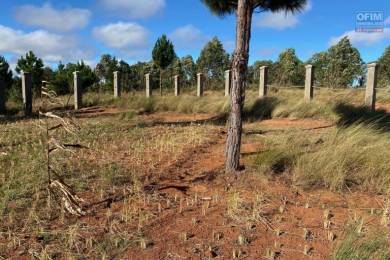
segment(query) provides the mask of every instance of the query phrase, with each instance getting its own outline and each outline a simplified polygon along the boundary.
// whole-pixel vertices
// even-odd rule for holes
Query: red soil
[[[276,251],[278,259],[330,259],[335,244],[340,237],[349,218],[354,215],[365,216],[366,226],[378,224],[380,216],[369,214],[369,208],[381,208],[383,200],[379,196],[357,192],[350,192],[339,194],[325,190],[305,191],[291,184],[290,177],[284,175],[267,179],[252,170],[245,170],[236,175],[224,173],[224,143],[226,134],[221,127],[218,131],[211,132],[212,140],[194,148],[188,148],[178,159],[159,166],[155,172],[147,172],[143,179],[143,186],[146,194],[155,194],[156,198],[151,201],[130,202],[120,201],[111,204],[112,214],[118,213],[126,207],[139,206],[138,210],[139,214],[149,214],[153,216],[140,230],[147,239],[146,249],[142,249],[138,242],[117,257],[121,259],[206,259],[210,258],[231,259],[234,252],[247,259],[265,259],[267,250]],[[327,127],[331,125],[329,121],[307,119],[303,120],[273,119],[247,125],[247,127],[260,126],[283,128],[288,127],[310,128]],[[107,232],[106,209],[102,209],[89,216],[79,219],[92,227],[97,238]],[[155,120],[166,122],[206,119],[211,115],[185,115],[174,113],[161,113],[142,116],[144,121]],[[263,148],[262,143],[247,143],[243,141],[242,154],[257,152]],[[228,208],[234,205],[232,198],[235,193],[243,200],[235,214],[229,214]],[[91,109],[87,111],[88,115],[119,113],[110,109],[99,111]],[[329,228],[324,228],[324,209],[329,209],[331,213]],[[260,218],[255,221],[249,220],[253,214],[253,208],[261,210]],[[333,232],[336,236],[336,242],[327,240],[328,232]],[[132,223],[128,228],[137,233],[137,223]],[[305,246],[309,249],[309,257],[303,254]],[[256,193],[262,198],[256,205],[255,201]],[[308,237],[304,238],[304,228],[309,231]],[[53,228],[60,224],[52,223]],[[245,238],[238,242],[240,236]]]
[[[216,141],[209,143],[198,149],[186,152],[180,160],[163,169],[164,175],[153,182],[159,184],[159,191],[171,203],[162,206],[164,210],[155,213],[158,217],[143,230],[145,234],[153,243],[145,250],[136,247],[128,250],[126,257],[130,259],[202,259],[216,257],[224,259],[231,259],[234,250],[241,252],[241,256],[250,259],[264,259],[268,249],[274,250],[275,243],[281,244],[281,248],[277,250],[279,259],[303,259],[309,257],[302,254],[306,245],[310,250],[310,257],[314,259],[330,259],[333,247],[335,242],[327,240],[328,232],[332,232],[339,238],[347,221],[353,214],[364,215],[367,222],[373,225],[379,221],[379,216],[369,216],[368,209],[381,207],[380,199],[371,194],[351,193],[344,195],[323,190],[304,191],[290,185],[284,177],[268,180],[257,176],[255,172],[245,171],[236,176],[223,173],[223,152],[225,133],[216,133]],[[262,211],[263,220],[258,222],[245,221],[245,216],[253,214],[244,208],[240,219],[234,220],[226,213],[232,191],[238,191],[245,207],[250,208],[255,193],[263,193],[265,199]],[[297,125],[307,127],[321,127],[327,122],[308,121],[270,120],[262,124],[284,126],[283,121],[289,125]],[[261,144],[243,144],[243,153],[251,152],[261,149]],[[331,211],[331,228],[324,229],[324,208]],[[237,240],[240,235],[246,238],[246,242],[240,245]],[[304,228],[310,231],[309,238],[304,239]],[[280,230],[281,234],[276,236],[276,230]],[[283,206],[283,213],[279,210]]]

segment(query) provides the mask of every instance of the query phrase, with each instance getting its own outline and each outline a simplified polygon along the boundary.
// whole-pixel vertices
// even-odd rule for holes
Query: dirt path
[[[136,243],[124,252],[121,257],[131,259],[207,259],[212,258],[231,259],[233,255],[248,259],[265,259],[274,256],[280,259],[330,259],[335,244],[341,237],[348,220],[363,217],[368,225],[379,225],[380,214],[370,214],[370,208],[383,208],[383,199],[372,194],[350,193],[343,195],[324,190],[304,191],[292,185],[287,176],[265,178],[259,175],[253,170],[247,170],[238,175],[225,174],[223,170],[224,162],[223,152],[226,135],[225,128],[221,127],[210,133],[210,140],[194,148],[190,147],[174,160],[158,166],[156,170],[147,174],[142,181],[144,192],[153,199],[145,199],[138,211],[138,221],[145,219],[142,227],[133,227],[135,233],[139,238],[135,239]],[[249,132],[253,129],[264,129],[264,135],[269,131],[294,129],[303,131],[320,129],[325,131],[335,125],[331,122],[324,120],[300,119],[271,119],[244,125]],[[156,122],[171,123],[190,120],[206,120],[214,115],[188,115],[165,113],[159,113],[151,115],[142,115],[142,122]],[[243,138],[242,155],[259,153],[265,146],[261,143],[253,143]],[[114,211],[120,211],[129,206],[124,202],[120,202],[113,206]],[[330,213],[325,217],[326,212]]]
[[[189,114],[174,112],[158,112],[150,114],[133,111],[128,109],[124,109],[109,107],[94,106],[92,107],[82,108],[76,112],[76,117],[85,119],[90,118],[104,116],[114,116],[129,112],[134,112],[135,114],[139,114],[139,118],[141,122],[148,123],[156,122],[167,123],[174,123],[192,121],[196,122],[199,121],[206,121],[214,118],[218,116],[218,114]]]
[[[341,235],[346,222],[352,215],[365,217],[368,224],[375,225],[379,220],[378,216],[367,213],[369,208],[381,208],[381,200],[369,194],[351,193],[344,196],[324,190],[306,192],[290,185],[283,177],[269,180],[257,176],[255,172],[243,172],[246,178],[223,174],[223,152],[225,137],[225,132],[221,129],[214,134],[213,141],[206,143],[197,149],[184,152],[182,157],[174,163],[163,166],[160,174],[145,188],[150,192],[158,192],[162,197],[155,209],[156,218],[143,229],[143,233],[149,242],[147,249],[132,248],[124,255],[131,259],[206,259],[210,258],[231,259],[233,254],[246,259],[265,259],[267,254],[273,254],[280,259],[330,259],[334,244]],[[288,125],[302,125],[306,128],[323,126],[327,122],[298,121]],[[243,154],[261,149],[261,145],[243,144]],[[270,121],[263,124],[281,126],[280,120]],[[329,210],[329,216],[325,220],[324,215]]]
[[[121,195],[119,199],[100,204],[87,216],[79,218],[74,217],[64,218],[60,216],[46,222],[41,222],[43,230],[50,230],[52,237],[30,234],[18,243],[14,240],[14,249],[9,255],[19,259],[21,255],[30,257],[32,252],[41,252],[46,244],[55,248],[58,244],[67,243],[67,247],[78,253],[75,258],[81,257],[87,252],[94,256],[109,256],[115,259],[230,259],[234,256],[241,259],[330,259],[335,245],[341,239],[347,223],[364,218],[364,229],[379,225],[384,205],[383,198],[374,194],[346,191],[341,194],[319,189],[307,191],[294,186],[288,173],[271,176],[259,174],[258,170],[249,168],[236,175],[224,174],[224,146],[226,135],[224,127],[212,126],[207,140],[200,144],[180,145],[185,149],[178,158],[166,153],[167,158],[144,171],[141,167],[134,181],[111,187],[107,191],[95,189],[88,190],[80,196],[88,201],[101,200],[109,196]],[[331,122],[320,120],[271,119],[244,125],[246,133],[243,137],[242,154],[245,162],[246,156],[260,153],[266,146],[261,139],[255,139],[251,134],[261,133],[262,137],[267,138],[267,134],[283,131],[309,131],[316,130],[327,131],[333,126]],[[215,115],[189,115],[174,113],[158,113],[151,115],[141,115],[140,123],[151,122],[150,128],[158,121],[166,124],[189,121],[208,120]],[[87,117],[117,115],[127,111],[93,108],[82,112]],[[119,150],[108,161],[120,160],[125,163],[131,159],[127,150]],[[3,239],[8,247],[12,244],[11,237],[0,235],[0,247]],[[151,129],[158,136],[158,127]],[[52,238],[54,244],[49,244]]]
[[[382,103],[376,103],[376,109],[380,109],[385,110],[385,111],[390,113],[390,104]]]
[[[275,129],[279,129],[294,128],[303,130],[308,129],[319,129],[324,128],[331,127],[335,125],[334,123],[328,120],[310,119],[299,119],[281,118],[278,118],[274,119],[270,119],[252,123],[245,125],[245,128],[262,128],[269,129],[267,128]]]
[[[181,192],[185,195],[189,195],[195,192],[202,193],[207,193],[207,188],[200,183],[204,182],[208,183],[214,179],[218,173],[222,170],[224,161],[222,157],[225,137],[223,130],[219,129],[218,131],[209,134],[212,136],[211,141],[204,143],[198,147],[185,150],[177,160],[173,162],[169,162],[165,165],[161,165],[156,178],[151,177],[151,184],[145,186],[146,189],[156,189],[165,193],[172,194],[176,194],[177,191]]]

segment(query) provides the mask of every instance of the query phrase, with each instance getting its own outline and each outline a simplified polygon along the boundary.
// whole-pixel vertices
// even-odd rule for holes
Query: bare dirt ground
[[[234,257],[252,259],[260,259],[275,256],[281,259],[330,259],[334,244],[341,235],[346,222],[351,216],[364,215],[370,226],[379,222],[379,217],[370,214],[370,209],[382,207],[382,199],[371,194],[354,193],[340,194],[323,190],[305,191],[291,185],[288,176],[283,176],[265,180],[254,172],[244,171],[236,176],[228,175],[223,172],[224,159],[223,155],[225,136],[224,128],[222,127],[209,135],[213,135],[212,142],[205,143],[195,149],[186,150],[177,161],[169,161],[164,165],[160,165],[158,172],[151,172],[145,177],[144,190],[149,193],[158,192],[160,198],[151,205],[144,203],[145,210],[153,212],[154,219],[143,228],[143,235],[147,237],[146,248],[132,247],[120,256],[131,259],[204,259],[213,258],[228,259]],[[259,127],[277,129],[283,128],[318,129],[333,127],[333,123],[325,120],[312,120],[272,119],[246,125],[247,128]],[[159,113],[142,116],[143,121],[173,122],[211,118],[215,115],[184,115],[176,113]],[[257,152],[263,147],[260,143],[246,143],[244,138],[242,154]],[[120,202],[113,207],[118,210],[127,206]],[[260,211],[257,221],[252,220],[255,210]],[[255,193],[260,197],[260,201],[254,201]],[[326,209],[330,212],[328,217],[324,217]]]
[[[88,118],[102,116],[108,116],[117,115],[117,114],[126,112],[129,110],[115,108],[111,108],[96,106],[92,107],[83,108],[81,109],[76,112],[76,116],[79,118]]]
[[[341,234],[345,223],[352,214],[368,215],[368,223],[378,223],[378,218],[368,214],[369,209],[382,206],[379,199],[370,194],[352,193],[343,195],[323,190],[306,192],[290,185],[284,176],[265,181],[253,172],[244,171],[237,176],[223,174],[223,151],[225,135],[222,129],[215,134],[215,140],[193,151],[187,151],[180,160],[163,169],[163,175],[152,182],[168,202],[161,202],[162,209],[157,218],[144,229],[146,236],[152,240],[151,244],[146,250],[134,248],[128,250],[127,255],[130,259],[206,259],[210,258],[229,259],[234,255],[248,259],[265,259],[273,254],[280,259],[329,259],[335,242],[329,240],[329,236],[334,236],[336,240]],[[310,120],[286,120],[268,120],[260,124],[270,126],[287,127],[294,125],[313,128],[323,126],[325,122]],[[253,198],[255,193],[262,194],[260,221],[248,221],[255,208]],[[242,205],[238,209],[237,218],[228,215],[232,194],[239,192]],[[242,154],[256,150],[256,146],[244,143]],[[324,209],[330,210],[328,226],[324,227]],[[308,251],[304,254],[305,247]]]
[[[241,259],[330,259],[334,245],[342,234],[346,222],[351,218],[364,215],[367,225],[375,225],[380,221],[379,216],[371,213],[371,208],[379,208],[383,206],[383,200],[379,196],[358,192],[336,193],[324,190],[305,191],[292,185],[289,175],[281,175],[265,178],[249,168],[236,175],[224,174],[224,144],[226,135],[223,125],[210,132],[211,140],[196,147],[189,147],[177,158],[158,165],[157,170],[140,173],[143,197],[139,201],[117,200],[97,210],[91,215],[75,219],[71,222],[84,222],[93,227],[92,231],[97,238],[113,229],[121,229],[120,224],[111,226],[107,221],[107,206],[110,210],[110,214],[118,213],[137,205],[137,211],[128,228],[139,234],[139,239],[134,235],[135,244],[127,248],[115,258],[122,259],[230,259],[234,257]],[[317,129],[332,127],[332,122],[321,120],[310,120],[272,119],[246,125],[247,129],[262,127],[275,129],[284,128]],[[208,120],[216,115],[187,115],[176,113],[158,113],[151,115],[141,115],[142,121],[171,123],[190,120]],[[94,108],[80,111],[80,117],[105,116],[125,112],[116,109]],[[242,151],[243,155],[260,151],[263,144],[247,142],[244,137]],[[54,221],[51,225],[53,229],[61,227],[60,221]],[[126,160],[126,154],[118,155],[121,160]]]
[[[173,123],[187,121],[193,121],[206,120],[211,119],[219,115],[216,114],[186,114],[174,112],[162,112],[150,114],[143,114],[141,110],[139,113],[141,121],[146,122],[154,122],[169,123]],[[95,107],[82,108],[75,113],[78,118],[89,118],[103,116],[112,116],[117,115],[123,113],[130,112],[126,109],[121,109],[110,107],[93,106]]]
[[[388,112],[390,112],[390,104],[380,103],[376,103],[376,109],[380,109],[384,110]]]
[[[342,234],[345,223],[351,218],[364,215],[368,225],[379,224],[379,217],[371,214],[371,208],[379,208],[383,206],[383,201],[375,195],[356,192],[341,194],[324,190],[304,191],[297,187],[292,186],[288,176],[281,176],[266,180],[250,171],[244,171],[235,177],[224,173],[224,143],[226,134],[223,127],[211,133],[213,140],[195,148],[186,150],[179,159],[159,166],[158,172],[149,172],[145,178],[144,188],[147,193],[159,192],[160,198],[151,205],[145,204],[145,210],[153,212],[155,218],[143,228],[143,235],[147,237],[146,248],[133,247],[124,252],[121,257],[131,259],[207,259],[211,258],[228,259],[233,257],[251,259],[263,259],[275,257],[282,259],[330,259],[334,244]],[[271,119],[246,125],[247,128],[285,129],[292,128],[313,130],[333,127],[334,123],[324,120],[302,119]],[[141,116],[144,122],[177,122],[191,120],[208,120],[216,115],[189,115],[167,112]],[[263,146],[259,143],[247,143],[244,138],[242,155],[260,151]],[[254,210],[260,210],[259,220],[251,220]],[[113,207],[117,210],[127,206],[120,202]],[[258,201],[254,201],[255,194],[262,198]],[[330,212],[328,217],[324,217],[326,209]],[[237,211],[229,214],[229,207]],[[238,196],[237,201],[232,201],[234,196]]]

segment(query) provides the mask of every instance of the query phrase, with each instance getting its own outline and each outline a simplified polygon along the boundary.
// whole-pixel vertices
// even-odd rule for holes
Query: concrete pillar
[[[197,76],[197,96],[199,97],[203,96],[204,84],[204,78],[202,73],[198,73]]]
[[[374,110],[375,110],[376,95],[377,75],[377,71],[378,66],[377,63],[371,63],[367,65],[367,81],[366,86],[365,101],[365,105],[369,107]]]
[[[268,68],[267,66],[263,66],[261,67],[260,68],[259,86],[259,97],[261,98],[266,96],[268,91]]]
[[[145,73],[145,77],[146,91],[146,97],[148,98],[152,96],[152,89],[150,85],[150,75],[148,72],[146,75]]]
[[[230,70],[226,70],[225,73],[225,96],[229,96],[230,95],[231,81],[231,72]]]
[[[179,75],[175,75],[174,78],[175,95],[175,96],[179,96],[180,94],[180,79]]]
[[[305,68],[306,68],[305,81],[304,99],[307,101],[311,101],[313,98],[313,92],[314,74],[314,69],[313,65],[306,65]]]
[[[113,74],[114,78],[113,76],[114,93],[114,97],[117,98],[121,96],[121,80],[120,76],[121,76],[119,71],[115,71]]]
[[[30,73],[26,72],[22,72],[22,90],[23,102],[24,112],[26,116],[28,116],[32,115],[32,77]]]
[[[74,80],[74,109],[77,110],[81,108],[82,106],[82,92],[81,88],[82,88],[80,79],[80,75],[78,71],[74,71],[76,72],[73,72]]]
[[[0,74],[0,114],[4,113],[5,111],[5,82]]]

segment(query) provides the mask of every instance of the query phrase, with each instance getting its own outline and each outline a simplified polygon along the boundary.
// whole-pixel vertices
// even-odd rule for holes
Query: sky
[[[226,50],[230,53],[235,49],[235,16],[231,15],[221,18],[212,14],[200,0],[58,0],[54,1],[28,0],[0,0],[0,54],[6,57],[13,69],[18,58],[31,49],[48,65],[54,67],[59,62],[65,63],[83,60],[93,67],[103,53],[108,53],[131,64],[139,61],[147,61],[151,59],[151,51],[157,38],[165,33],[173,41],[177,55],[181,57],[190,54],[196,59],[202,48],[212,37],[217,36],[222,42]],[[295,48],[299,58],[305,61],[317,52],[326,50],[343,36],[347,36],[360,52],[363,60],[369,62],[377,60],[382,54],[385,48],[390,45],[390,0],[309,0],[300,14],[260,12],[253,15],[252,34],[250,49],[250,62],[267,59],[276,60],[280,52],[287,48]],[[383,11],[384,28],[382,32],[355,32],[356,13],[362,11]]]

